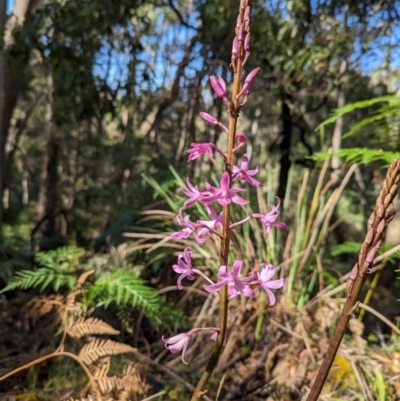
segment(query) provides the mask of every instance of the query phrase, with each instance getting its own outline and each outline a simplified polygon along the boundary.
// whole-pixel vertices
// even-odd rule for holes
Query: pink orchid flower
[[[258,278],[257,282],[266,292],[269,299],[269,306],[273,306],[275,304],[276,300],[275,296],[271,290],[272,289],[278,289],[283,287],[284,283],[284,279],[282,278],[275,280],[271,280],[275,273],[275,267],[271,264],[261,263],[262,271],[257,273]]]
[[[254,291],[247,286],[255,280],[255,274],[253,274],[249,277],[245,278],[240,278],[238,277],[241,271],[243,262],[240,260],[236,260],[234,263],[231,271],[227,273],[227,266],[221,266],[219,270],[218,276],[220,281],[215,284],[207,286],[204,286],[205,290],[211,293],[218,291],[226,285],[228,286],[228,290],[229,298],[230,299],[241,294],[245,295],[247,297],[251,297],[255,295]]]
[[[246,192],[246,189],[240,188],[230,188],[230,180],[228,172],[224,172],[221,178],[220,183],[220,188],[211,186],[208,182],[205,184],[207,191],[211,194],[202,197],[202,202],[206,204],[216,201],[223,206],[228,205],[232,202],[240,205],[244,205],[249,202],[236,194],[239,192]]]
[[[213,283],[204,273],[197,269],[193,267],[191,259],[192,251],[190,247],[184,248],[184,253],[178,256],[178,262],[172,266],[173,270],[180,275],[177,282],[177,285],[180,290],[183,290],[182,281],[185,277],[189,280],[195,280],[195,274],[197,274],[204,278],[207,281]]]
[[[254,175],[258,174],[259,170],[257,166],[256,169],[250,170],[248,168],[248,158],[247,154],[244,154],[242,160],[240,168],[236,167],[238,166],[233,166],[233,170],[232,181],[238,180],[242,181],[246,181],[251,185],[255,187],[259,187],[263,185],[262,183],[252,178]]]
[[[252,214],[252,217],[260,219],[264,226],[267,234],[269,233],[271,227],[283,228],[287,227],[285,223],[281,222],[276,222],[277,219],[280,213],[279,209],[280,205],[280,201],[278,197],[278,203],[276,206],[274,205],[271,206],[271,211],[265,214],[261,214],[257,213]]]

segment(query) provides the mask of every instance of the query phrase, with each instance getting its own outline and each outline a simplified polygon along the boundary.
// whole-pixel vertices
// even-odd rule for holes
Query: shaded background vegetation
[[[238,1],[122,0],[105,2],[100,0],[17,0],[9,3],[5,18],[3,51],[0,62],[1,87],[0,208],[0,287],[6,287],[18,271],[43,266],[36,253],[68,246],[83,249],[82,265],[76,264],[67,273],[77,276],[81,271],[95,267],[98,276],[104,271],[133,272],[159,290],[164,283],[176,284],[169,268],[180,248],[166,243],[166,233],[174,228],[172,212],[182,201],[178,184],[185,175],[214,180],[212,159],[199,159],[187,166],[186,150],[191,143],[224,141],[223,133],[204,124],[197,114],[203,110],[224,120],[225,106],[214,97],[206,83],[211,73],[230,80],[229,60]],[[325,284],[333,282],[351,268],[350,247],[331,255],[336,245],[349,241],[362,241],[365,223],[380,187],[390,152],[398,152],[400,143],[398,112],[388,112],[378,121],[374,119],[382,102],[353,109],[322,128],[315,130],[336,109],[351,103],[386,96],[394,100],[399,87],[399,1],[259,1],[254,1],[251,56],[247,68],[262,67],[254,87],[251,99],[241,116],[239,130],[250,136],[246,149],[252,164],[260,166],[260,178],[267,190],[252,199],[253,207],[262,198],[272,205],[275,195],[284,200],[283,218],[293,230],[269,242],[268,258],[277,264],[307,248],[310,232],[301,230],[301,224],[322,233],[317,247],[292,278],[290,289],[295,293],[294,304],[303,307],[323,287],[314,273],[319,262],[326,268]],[[101,316],[124,328],[122,339],[138,347],[143,336],[150,345],[159,338],[159,332],[131,308],[144,306],[130,299],[128,303],[110,295],[108,299],[119,315],[104,309]],[[349,154],[361,162],[364,152],[342,153],[341,158],[312,155],[351,148],[382,150],[381,157],[364,157],[365,163],[355,166],[340,200],[335,201],[322,229],[316,222],[313,198],[319,177],[328,182],[327,195],[338,189],[352,164]],[[381,308],[387,311],[391,320],[400,314],[394,263],[382,279]],[[3,316],[20,323],[19,310],[26,301],[37,293],[15,290],[2,294]],[[251,235],[245,231],[238,234],[244,254],[262,256],[266,245],[261,233]],[[398,218],[388,233],[387,242],[396,246],[400,241]],[[351,136],[344,136],[356,123],[369,118],[369,122]],[[74,287],[63,280],[55,290],[68,291]],[[95,309],[95,296],[86,298],[86,307]],[[139,232],[161,241],[157,246],[150,241]],[[213,253],[199,253],[211,262]],[[179,304],[188,317],[193,312]],[[17,347],[14,341],[0,349]],[[303,222],[299,221],[299,210],[304,210]],[[319,199],[319,211],[324,207],[324,200]],[[172,319],[161,322],[170,328]],[[17,339],[30,338],[28,332]],[[24,353],[33,352],[27,344]]]

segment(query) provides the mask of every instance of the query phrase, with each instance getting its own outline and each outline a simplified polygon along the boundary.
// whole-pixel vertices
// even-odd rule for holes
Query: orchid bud
[[[235,26],[236,30],[238,28],[242,25],[242,19],[241,19],[239,14],[237,18],[236,27]]]
[[[260,71],[260,67],[257,67],[251,71],[247,76],[245,80],[245,86],[249,89],[250,89],[253,82],[256,76],[259,72]]]
[[[236,36],[235,37],[232,44],[232,50],[231,52],[232,58],[236,59],[238,54],[238,40]]]
[[[226,93],[227,93],[226,89],[226,85],[222,77],[217,78],[214,76],[210,76],[209,78],[211,86],[217,95],[218,97],[222,99],[226,97]]]
[[[239,93],[236,97],[238,100],[244,93],[244,97],[243,101],[240,106],[243,106],[247,101],[250,94],[251,88],[254,80],[256,76],[259,72],[261,67],[257,67],[251,71],[247,76],[244,83],[243,87]]]
[[[199,113],[201,117],[202,118],[207,122],[213,125],[218,125],[220,123],[218,119],[205,112],[201,112]]]
[[[241,133],[237,133],[235,136],[236,140],[240,143],[246,143],[247,141],[247,136]]]
[[[250,15],[251,7],[249,6],[248,5],[245,9],[243,19],[245,22],[250,20]]]
[[[250,37],[251,39],[250,33],[247,33],[244,40],[244,49],[247,54],[250,50]]]
[[[244,37],[244,31],[242,23],[237,29],[237,36],[236,34],[238,42],[239,43],[243,43]]]
[[[218,77],[218,81],[221,86],[226,93],[227,90],[226,84],[223,78],[222,77]]]

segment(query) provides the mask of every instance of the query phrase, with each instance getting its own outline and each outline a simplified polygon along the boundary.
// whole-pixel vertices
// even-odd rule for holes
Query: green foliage
[[[400,97],[394,96],[382,96],[376,98],[350,103],[333,111],[330,117],[320,124],[316,129],[317,130],[328,125],[335,123],[337,119],[361,109],[367,109],[383,103],[378,109],[372,111],[372,115],[357,120],[352,124],[350,129],[343,135],[343,139],[358,134],[361,138],[363,135],[363,131],[367,131],[369,141],[371,148],[344,148],[335,153],[323,152],[319,152],[313,155],[312,159],[316,161],[323,161],[330,157],[335,156],[341,158],[350,163],[361,163],[366,164],[377,161],[383,161],[390,163],[393,159],[400,158],[400,152],[397,151],[399,142],[398,135],[394,133],[397,131],[400,101]],[[378,143],[371,142],[371,133],[374,133],[373,139]],[[389,133],[393,130],[393,134]]]
[[[173,308],[164,303],[162,298],[159,297],[156,290],[148,286],[146,282],[135,274],[131,272],[120,270],[106,273],[101,275],[95,283],[89,286],[85,295],[85,303],[90,304],[95,301],[99,304],[103,304],[107,308],[113,303],[119,306],[128,305],[133,308],[138,308],[154,323],[163,323],[165,316],[169,322],[172,317],[182,319],[182,314],[176,312]]]
[[[376,382],[375,380],[377,390],[378,392],[378,400],[380,401],[384,401],[387,399],[386,396],[386,389],[385,382],[384,378],[382,374],[379,370],[375,370],[375,376]]]
[[[344,243],[336,245],[332,250],[332,256],[338,256],[344,254],[356,254],[360,251],[361,247],[362,244],[359,242],[355,242],[349,241]]]
[[[389,163],[393,160],[400,157],[400,152],[394,152],[374,149],[362,148],[350,148],[346,149],[342,149],[335,153],[329,152],[319,152],[314,154],[311,158],[316,161],[323,161],[333,156],[336,156],[343,159],[349,163],[360,163],[367,164],[372,162],[381,160]]]
[[[55,250],[44,252],[39,252],[35,254],[35,262],[39,267],[35,270],[24,270],[16,272],[14,276],[8,284],[0,293],[12,290],[19,288],[25,290],[31,288],[35,288],[40,286],[39,291],[41,292],[50,285],[56,293],[62,285],[66,285],[70,290],[74,287],[76,280],[76,273],[79,263],[79,257],[83,254],[83,250],[74,246],[59,248]]]
[[[138,276],[137,270],[132,266],[127,267],[136,272],[126,271],[121,268],[103,274],[98,268],[98,279],[93,283],[85,282],[83,294],[85,304],[89,307],[95,305],[95,308],[102,305],[107,309],[112,303],[118,307],[127,306],[140,309],[153,324],[163,323],[168,325],[184,319],[184,315],[158,295],[156,290],[148,285],[145,281]],[[38,288],[40,293],[47,288],[51,287],[54,292],[58,292],[64,284],[69,291],[73,289],[80,271],[88,270],[91,264],[81,264],[80,260],[84,253],[83,249],[73,246],[68,246],[54,250],[36,253],[35,257],[36,269],[32,270],[24,270],[16,272],[7,285],[0,293],[17,289],[26,290],[32,288]]]
[[[394,96],[382,96],[375,98],[351,103],[333,111],[330,117],[320,124],[315,130],[319,130],[320,128],[333,123],[339,118],[352,112],[359,109],[365,109],[378,104],[385,103],[371,116],[363,119],[352,124],[350,130],[343,135],[343,138],[348,137],[360,132],[364,128],[367,126],[385,123],[386,125],[388,119],[399,116],[400,97]]]
[[[355,242],[349,241],[342,244],[335,245],[332,250],[332,256],[337,256],[345,254],[357,254],[360,252],[362,244],[361,242]],[[387,261],[393,263],[396,259],[400,259],[400,252],[396,252],[393,254],[391,254],[384,259]],[[393,248],[395,248],[395,246],[383,243],[380,249],[380,255],[389,251]]]

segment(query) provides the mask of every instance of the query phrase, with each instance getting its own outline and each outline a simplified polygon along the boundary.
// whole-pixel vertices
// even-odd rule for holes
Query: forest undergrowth
[[[89,256],[79,249],[67,248],[59,251],[38,253],[36,270],[17,273],[2,294],[2,339],[0,385],[2,398],[35,400],[60,398],[125,399],[144,400],[152,394],[160,394],[153,399],[184,400],[193,388],[191,383],[205,362],[205,350],[211,347],[202,336],[198,336],[187,351],[188,368],[181,365],[179,357],[169,356],[159,340],[159,333],[192,325],[203,325],[215,311],[218,301],[214,295],[205,293],[197,280],[189,290],[179,292],[170,269],[165,269],[171,262],[171,251],[176,256],[188,246],[203,260],[201,268],[213,270],[216,242],[209,239],[201,246],[191,239],[172,241],[170,235],[175,226],[175,212],[182,199],[173,190],[165,190],[148,177],[156,192],[162,194],[172,210],[147,207],[141,213],[142,217],[125,234],[127,241],[116,248],[110,247],[111,254]],[[332,212],[339,204],[345,188],[357,165],[350,165],[344,169],[342,187],[331,189],[325,161],[318,175],[306,172],[298,188],[291,188],[290,195],[297,198],[288,232],[265,237],[261,226],[253,224],[250,231],[243,228],[235,230],[233,239],[239,257],[250,265],[256,265],[261,258],[273,262],[283,255],[284,262],[276,265],[282,275],[288,278],[283,293],[273,308],[266,308],[266,296],[252,301],[240,297],[235,302],[235,312],[230,315],[228,325],[235,328],[230,331],[217,371],[210,384],[210,391],[215,391],[221,400],[299,400],[312,383],[325,352],[344,301],[343,297],[349,272],[331,264],[326,254],[353,259],[361,246],[356,241],[335,245],[334,229],[340,222],[332,221]],[[323,400],[396,400],[400,393],[397,377],[400,373],[400,330],[395,318],[399,312],[398,308],[380,304],[365,292],[359,311],[354,314],[325,386]],[[399,258],[399,246],[384,248],[382,254],[375,259],[371,278]],[[258,210],[268,210],[268,199],[264,198],[263,189],[257,189]],[[146,262],[136,268],[136,280],[124,276],[138,258]],[[166,296],[167,301],[155,304],[155,310],[165,308],[162,314],[153,311],[152,304],[159,295]],[[8,299],[9,291],[23,291],[26,295]],[[374,288],[374,278],[368,283],[375,295],[382,290]],[[149,270],[156,260],[159,267],[149,275]],[[184,185],[179,175],[172,169],[178,184]],[[150,287],[140,278],[140,274],[151,283]],[[290,210],[291,201],[283,206]],[[111,271],[104,273],[104,265]],[[127,294],[128,287],[135,293]]]
[[[0,57],[1,105],[0,174],[0,401],[194,401],[400,401],[400,206],[398,192],[400,178],[398,73],[390,62],[395,47],[387,33],[394,31],[399,9],[388,4],[286,1],[284,9],[272,2],[243,0],[195,2],[151,2],[131,0],[105,7],[103,1],[55,1],[17,0],[12,14],[3,13],[4,53]],[[364,63],[375,57],[376,43],[385,57],[379,70],[367,72]]]

